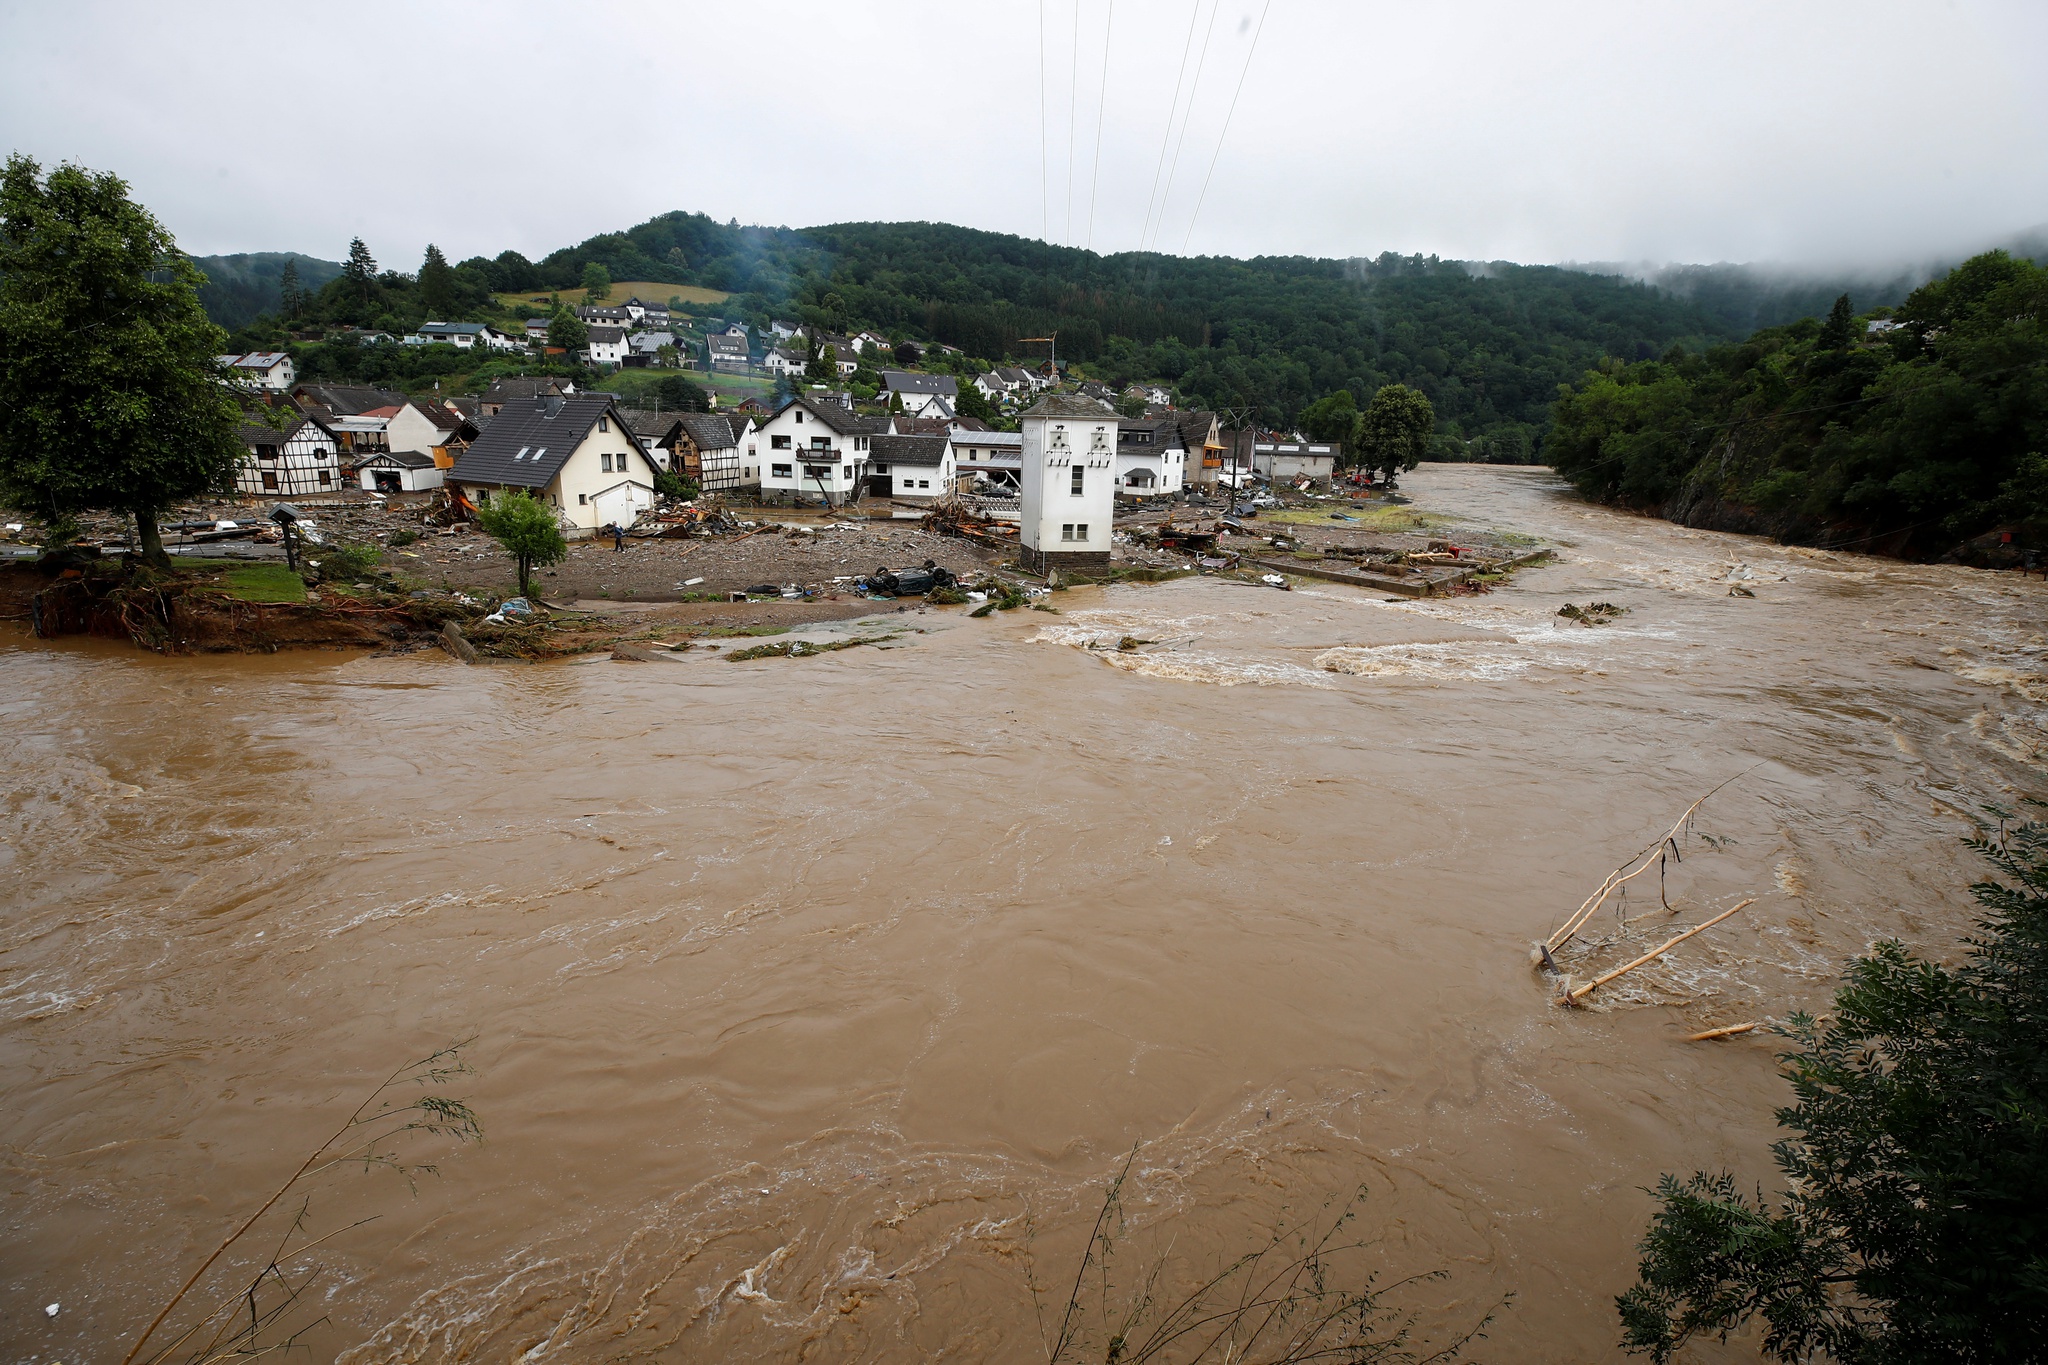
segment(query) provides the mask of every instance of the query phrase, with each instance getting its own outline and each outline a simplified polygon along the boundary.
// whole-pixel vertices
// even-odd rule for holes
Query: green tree
[[[1849,296],[1845,292],[1836,299],[1823,326],[1818,341],[1822,350],[1841,351],[1849,348],[1854,338],[1854,315]]]
[[[1399,472],[1413,470],[1422,459],[1435,426],[1434,409],[1425,395],[1403,384],[1390,384],[1378,389],[1363,414],[1357,427],[1358,462],[1378,472],[1390,487]]]
[[[301,284],[295,259],[288,259],[283,266],[279,280],[280,305],[279,316],[286,321],[296,320],[303,315],[307,304],[306,294]]]
[[[554,565],[567,557],[568,547],[553,509],[521,489],[502,494],[478,510],[479,526],[515,558],[521,595],[531,595],[530,579],[533,568]]]
[[[1119,415],[1128,419],[1143,418],[1148,403],[1141,393],[1129,393],[1120,396],[1114,405]]]
[[[1971,887],[1983,910],[1964,965],[1952,968],[1917,957],[1896,941],[1881,942],[1853,964],[1825,1025],[1801,1013],[1782,1031],[1796,1046],[1782,1056],[1798,1103],[1776,1114],[1790,1136],[1773,1147],[1791,1189],[1775,1209],[1745,1196],[1730,1174],[1662,1178],[1658,1209],[1643,1243],[1638,1283],[1617,1300],[1627,1348],[1665,1362],[1693,1336],[1725,1334],[1760,1319],[1765,1354],[1790,1363],[1824,1353],[1847,1365],[2039,1361],[2048,1327],[2048,917],[2048,825],[2037,821],[1971,844],[2010,879]]]
[[[1344,443],[1349,451],[1355,448],[1360,417],[1354,397],[1348,389],[1342,389],[1303,408],[1298,419],[1298,427],[1311,441]]]
[[[958,385],[958,393],[953,405],[955,412],[962,417],[972,418],[993,424],[997,419],[998,414],[983,393],[971,383]]]
[[[348,291],[353,294],[359,303],[367,305],[370,301],[377,274],[378,266],[361,237],[352,239],[342,273],[342,278],[347,281]]]
[[[96,507],[133,515],[145,560],[168,568],[158,527],[161,515],[180,499],[229,489],[246,450],[239,440],[240,409],[214,360],[226,339],[201,308],[197,291],[204,278],[154,216],[131,199],[122,180],[66,163],[44,177],[36,161],[15,154],[0,177],[0,500],[55,523]]]
[[[562,349],[569,356],[588,345],[588,328],[566,308],[556,312],[550,320],[548,328],[548,346]]]
[[[587,305],[610,298],[612,281],[609,271],[602,263],[590,262],[584,266],[581,278]]]
[[[437,245],[430,243],[426,247],[424,261],[417,277],[418,296],[430,320],[450,320],[456,304],[455,293],[456,282],[454,271]]]
[[[687,412],[705,412],[710,411],[708,397],[703,388],[681,374],[661,377],[654,386],[654,392],[665,410]]]

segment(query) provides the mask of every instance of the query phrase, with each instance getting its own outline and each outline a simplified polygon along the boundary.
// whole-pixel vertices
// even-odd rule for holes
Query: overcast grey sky
[[[677,208],[772,225],[927,218],[1114,250],[1349,256],[1392,250],[1477,259],[1883,263],[1970,249],[2048,222],[2048,0],[1714,0],[1710,3],[1371,2],[1356,0],[991,0],[987,3],[468,3],[226,4],[0,0],[0,142],[46,162],[67,159],[121,174],[194,253],[289,249],[337,260],[358,233],[385,265],[413,269],[429,239],[455,259],[513,248],[531,256]]]

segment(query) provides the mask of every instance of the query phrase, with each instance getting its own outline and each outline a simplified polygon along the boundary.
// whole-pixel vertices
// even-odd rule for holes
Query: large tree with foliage
[[[346,283],[346,289],[359,303],[367,305],[372,297],[378,266],[363,240],[358,237],[352,239],[341,277]]]
[[[2032,821],[1995,838],[1971,841],[2010,880],[1971,887],[1984,911],[1964,965],[1950,969],[1887,940],[1855,962],[1826,1023],[1796,1014],[1784,1032],[1796,1046],[1782,1056],[1798,1102],[1776,1116],[1792,1135],[1773,1148],[1791,1190],[1772,1208],[1759,1193],[1752,1201],[1728,1174],[1663,1178],[1636,1285],[1618,1300],[1627,1348],[1666,1361],[1693,1336],[1723,1334],[1758,1321],[1765,1355],[1793,1363],[1824,1353],[1847,1365],[2041,1361],[2048,1350],[2048,825]]]
[[[1303,434],[1313,441],[1346,443],[1347,448],[1355,448],[1361,415],[1349,389],[1340,390],[1307,406],[1300,414],[1297,425]]]
[[[588,328],[567,309],[560,309],[551,318],[548,326],[547,343],[550,347],[560,348],[570,356],[588,345]]]
[[[587,304],[594,304],[609,298],[613,282],[610,273],[602,264],[592,262],[583,267],[581,282]]]
[[[531,573],[534,567],[552,565],[566,558],[568,547],[554,510],[521,489],[502,494],[479,509],[478,522],[482,530],[496,540],[516,561],[520,593],[529,596]]]
[[[437,246],[429,242],[426,248],[424,260],[417,278],[417,287],[420,300],[432,320],[448,320],[455,309],[456,280],[454,269]]]
[[[158,526],[161,514],[180,499],[231,488],[244,448],[237,437],[241,411],[216,363],[226,338],[204,315],[196,291],[203,278],[159,221],[131,198],[120,178],[65,164],[44,175],[35,160],[15,154],[0,177],[0,500],[56,525],[94,508],[133,514],[145,559],[167,566]]]
[[[1383,386],[1370,401],[1357,425],[1358,462],[1375,471],[1391,486],[1398,474],[1416,468],[1425,454],[1437,420],[1429,398],[1402,383]]]

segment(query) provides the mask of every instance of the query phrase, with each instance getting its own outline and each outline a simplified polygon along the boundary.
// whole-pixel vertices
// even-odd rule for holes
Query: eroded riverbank
[[[1980,803],[2042,790],[2048,754],[2048,587],[1970,570],[1805,553],[1580,506],[1538,471],[1431,466],[1405,483],[1418,504],[1562,541],[1561,555],[1486,597],[1391,604],[1338,584],[1281,593],[1208,580],[1073,590],[1059,614],[931,615],[899,643],[805,660],[636,669],[604,660],[469,670],[442,656],[161,659],[86,640],[0,652],[6,916],[0,927],[0,1133],[11,1218],[2,1335],[19,1359],[104,1359],[242,1209],[398,1061],[472,1034],[487,1145],[450,1155],[418,1192],[358,1171],[320,1188],[315,1219],[382,1218],[331,1247],[339,1279],[313,1359],[1039,1358],[1029,1281],[1068,1278],[1104,1181],[1141,1141],[1128,1195],[1137,1263],[1160,1236],[1197,1268],[1244,1250],[1274,1218],[1366,1184],[1362,1223],[1390,1274],[1445,1268],[1450,1278],[1406,1295],[1432,1327],[1458,1324],[1511,1290],[1489,1359],[1613,1360],[1612,1295],[1626,1285],[1655,1174],[1704,1164],[1766,1179],[1777,1083],[1766,1039],[1688,1045],[1684,1033],[1822,1002],[1843,959],[1880,933],[1939,947],[1965,922],[1974,863],[1956,841]],[[1555,1009],[1525,955],[1603,875],[1717,781],[1754,769],[1709,806],[1670,890],[1682,922],[1755,894],[1760,902],[1585,1015]],[[1671,924],[1651,896],[1591,928],[1587,960],[1617,960]],[[1595,599],[1627,608],[1612,625],[1585,628],[1555,613]]]

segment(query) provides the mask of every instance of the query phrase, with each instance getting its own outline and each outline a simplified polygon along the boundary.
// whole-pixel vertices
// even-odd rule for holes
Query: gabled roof
[[[883,392],[894,392],[937,395],[949,398],[957,397],[958,389],[956,381],[949,375],[913,374],[898,370],[882,370]]]
[[[432,321],[422,323],[418,330],[421,335],[481,335],[487,328],[487,324],[472,322],[447,322]]]
[[[666,447],[682,429],[681,413],[658,413],[635,409],[620,409],[629,428],[643,439],[644,444]]]
[[[413,451],[381,451],[356,461],[357,467],[394,466],[409,469],[424,469],[434,467],[435,461],[431,455]]]
[[[287,352],[258,352],[240,355],[230,362],[236,367],[263,370],[274,368],[277,364],[290,360]]]
[[[410,404],[438,428],[444,431],[454,431],[464,425],[466,419],[438,403],[416,400]]]
[[[369,386],[306,384],[297,387],[293,394],[303,401],[310,400],[338,416],[356,415],[371,409],[391,405],[404,400],[400,395]]]
[[[561,388],[555,379],[544,377],[508,377],[495,380],[483,396],[486,402],[494,402],[541,397],[559,393]]]
[[[905,464],[937,468],[941,465],[948,445],[947,437],[939,435],[882,435],[872,438],[869,448],[871,458],[875,463]]]
[[[677,416],[683,430],[699,449],[727,449],[738,445],[738,434],[730,420],[722,414],[700,413],[682,413]]]
[[[1029,383],[1031,376],[1027,371],[1017,367],[998,367],[993,373],[1006,384]]]
[[[449,476],[461,483],[541,488],[551,482],[581,443],[589,436],[600,417],[609,416],[616,420],[645,458],[645,448],[618,411],[611,395],[599,393],[553,398],[520,399],[507,403],[496,419],[458,459]]]
[[[588,329],[588,342],[593,345],[602,344],[615,345],[623,343],[626,334],[623,328],[608,326],[593,326]]]
[[[707,345],[712,352],[745,354],[748,348],[744,338],[720,333],[714,333],[707,336]]]
[[[587,322],[624,322],[630,320],[630,315],[622,308],[585,306],[576,308],[575,313],[578,319]]]
[[[814,400],[807,395],[799,395],[789,399],[775,410],[775,416],[779,416],[791,406],[800,405],[814,417],[840,435],[885,433],[888,429],[887,419],[857,416],[834,403]]]

